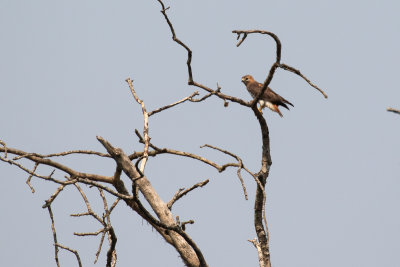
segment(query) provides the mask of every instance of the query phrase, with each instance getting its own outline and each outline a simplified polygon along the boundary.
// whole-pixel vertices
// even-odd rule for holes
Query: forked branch
[[[224,100],[226,106],[228,100],[251,108],[259,122],[262,138],[262,147],[261,168],[257,175],[250,173],[255,179],[257,183],[257,190],[256,192],[254,222],[258,240],[253,243],[258,250],[259,254],[260,266],[271,266],[269,250],[269,235],[265,215],[265,202],[266,196],[265,191],[265,187],[270,167],[272,163],[270,151],[270,147],[269,132],[267,124],[263,116],[258,111],[256,106],[261,97],[267,89],[272,80],[277,69],[281,68],[296,74],[305,80],[313,87],[323,94],[326,99],[327,97],[326,93],[307,78],[298,70],[288,65],[281,63],[281,57],[282,45],[277,35],[271,32],[259,30],[237,30],[233,31],[240,40],[237,44],[238,47],[242,44],[249,34],[265,34],[271,36],[274,40],[276,44],[276,60],[270,68],[269,72],[264,82],[261,92],[250,102],[246,102],[240,99],[220,93],[220,86],[216,91],[193,80],[191,64],[192,56],[192,52],[189,47],[176,37],[175,31],[169,18],[166,13],[166,8],[161,0],[158,0],[162,7],[161,11],[168,24],[172,34],[172,39],[188,51],[187,66],[188,66],[189,84],[205,90],[209,93],[207,97],[214,95]],[[238,159],[239,163],[238,175],[243,185],[240,173],[240,168],[242,168],[242,163]],[[162,150],[152,147],[157,153]],[[174,153],[172,151],[164,150],[164,152]]]
[[[269,73],[264,83],[261,91],[257,97],[255,97],[251,103],[251,106],[254,106],[259,101],[261,96],[262,96],[272,80],[275,72],[278,67],[296,74],[302,78],[310,85],[314,88],[318,90],[326,98],[328,98],[327,94],[324,91],[314,84],[298,70],[286,64],[281,63],[281,55],[282,47],[281,42],[277,36],[277,35],[273,33],[268,31],[258,30],[234,30],[233,33],[237,34],[237,40],[243,35],[242,39],[237,43],[237,48],[241,45],[249,34],[257,33],[260,34],[265,34],[271,36],[274,40],[276,44],[276,58],[275,62],[270,69]]]
[[[82,267],[82,265],[80,257],[77,251],[65,246],[58,243],[57,239],[57,235],[55,227],[54,217],[52,211],[50,204],[47,208],[48,210],[51,221],[51,227],[53,235],[54,244],[55,252],[55,260],[58,267],[60,267],[60,265],[58,255],[59,249],[57,248],[61,248],[69,251],[74,254],[75,254],[79,267]]]

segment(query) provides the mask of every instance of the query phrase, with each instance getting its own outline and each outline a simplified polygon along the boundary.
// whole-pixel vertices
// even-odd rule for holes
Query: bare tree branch
[[[94,232],[81,232],[83,233],[74,232],[73,234],[77,236],[96,236],[106,231],[106,229],[102,228]],[[77,217],[81,217],[77,214],[74,214],[70,216]],[[82,215],[91,215],[89,214],[79,214]]]
[[[51,154],[43,155],[36,153],[29,153],[15,157],[13,160],[18,160],[24,158],[28,156],[34,156],[42,158],[57,157],[71,155],[79,154],[90,155],[97,155],[97,156],[110,158],[110,155],[102,153],[96,151],[84,150],[70,150],[72,151],[68,151],[56,153]]]
[[[275,63],[271,66],[269,73],[267,77],[259,94],[251,101],[250,106],[252,107],[256,106],[259,101],[264,93],[267,89],[273,78],[274,74],[280,63],[281,57],[281,43],[278,37],[273,33],[268,31],[256,30],[235,30],[231,32],[238,34],[238,39],[242,33],[244,36],[241,41],[237,44],[237,48],[244,41],[248,34],[256,33],[269,35],[273,38],[276,43],[276,59]]]
[[[137,180],[133,183],[134,187],[138,186],[140,191],[150,205],[152,209],[156,214],[160,221],[156,220],[141,204],[136,195],[135,202],[138,212],[140,212],[141,216],[154,225],[173,231],[167,234],[171,241],[164,234],[163,236],[167,242],[172,243],[186,264],[190,266],[207,266],[204,258],[200,250],[190,237],[183,231],[176,227],[176,224],[170,211],[167,206],[167,204],[163,202],[145,175],[141,179]],[[127,155],[126,155],[121,148],[114,148],[108,141],[103,138],[98,136],[97,138],[101,144],[105,147],[107,151],[114,159],[119,166],[129,178],[133,180],[141,176]],[[132,191],[135,195],[135,190]]]
[[[195,242],[183,231],[185,230],[180,229],[179,224],[175,223],[174,224],[173,226],[169,226],[160,221],[156,220],[144,207],[141,203],[137,197],[136,202],[140,209],[145,215],[146,220],[152,224],[162,228],[165,229],[173,231],[182,237],[191,247],[194,251],[196,255],[199,262],[196,262],[194,266],[207,267],[209,267],[208,266],[202,253]],[[189,263],[185,261],[187,265]],[[179,220],[179,217],[176,218]],[[170,234],[169,232],[166,233]]]
[[[86,195],[83,191],[81,187],[77,184],[75,183],[74,185],[81,195],[82,198],[86,206],[87,210],[87,212],[82,214],[85,215],[89,215],[96,219],[98,222],[104,226],[106,226],[105,223],[102,218],[95,213],[92,209],[88,199]],[[81,216],[83,215],[75,214],[74,214],[70,216],[77,217]]]
[[[28,153],[21,150],[16,149],[12,148],[7,148],[7,152],[11,154],[22,156],[27,159],[40,164],[50,166],[60,170],[68,174],[72,177],[76,177],[87,178],[91,180],[101,182],[112,183],[113,177],[104,176],[95,174],[90,174],[86,173],[78,172],[64,165],[49,159],[34,155],[33,153]],[[13,162],[5,160],[1,156],[0,159],[4,161],[18,166],[15,161]],[[6,150],[4,147],[0,147],[0,152],[4,152]],[[33,172],[27,171],[29,174]]]
[[[387,111],[392,112],[398,114],[400,114],[400,110],[392,108],[389,107],[388,109],[387,107]]]
[[[78,262],[79,267],[82,267],[82,265],[79,254],[78,254],[77,250],[75,250],[60,244],[56,244],[56,246],[64,249],[69,251],[74,254],[75,254],[76,257]]]
[[[169,154],[181,156],[190,158],[198,160],[211,166],[218,170],[218,172],[222,172],[226,170],[226,168],[231,167],[240,167],[240,164],[236,163],[227,163],[223,165],[220,165],[208,159],[198,155],[192,153],[180,151],[172,149],[166,148],[160,148],[156,146],[150,142],[149,145],[150,148],[154,149],[154,151],[149,151],[149,156],[154,156],[158,154]],[[139,157],[143,156],[143,152],[135,152],[135,153],[128,156],[132,160]],[[143,143],[144,142],[142,137],[139,132],[135,130],[136,135],[139,137],[139,141]],[[236,158],[236,156],[233,157]],[[239,159],[241,162],[240,158]]]
[[[79,267],[82,267],[82,263],[81,262],[80,257],[77,251],[69,248],[58,243],[57,241],[57,237],[54,220],[53,214],[51,208],[50,204],[49,206],[47,206],[47,207],[51,221],[51,226],[53,235],[55,251],[55,260],[58,267],[60,267],[59,259],[58,257],[59,247],[74,253],[77,259]]]
[[[194,185],[188,189],[184,190],[184,188],[178,190],[171,200],[167,203],[167,208],[171,210],[174,203],[181,198],[191,191],[199,187],[202,187],[209,183],[209,179],[206,180],[201,182],[200,182]]]
[[[259,262],[259,266],[265,266],[265,263],[263,257],[263,253],[259,243],[258,243],[256,238],[252,239],[254,240],[248,240],[249,242],[253,244],[256,249],[257,249]]]
[[[110,239],[110,247],[107,253],[107,257],[106,266],[109,267],[114,267],[116,264],[117,258],[116,253],[116,249],[115,249],[117,241],[117,238],[114,231],[113,227],[110,227],[108,231]]]
[[[61,184],[57,189],[51,196],[47,201],[46,199],[44,206],[43,204],[42,208],[48,208],[52,203],[58,195],[64,188],[67,184]],[[72,183],[70,184],[77,182],[77,180],[72,180],[68,182]]]
[[[209,93],[199,99],[195,99],[193,98],[189,100],[192,102],[200,102],[205,100],[211,96],[216,94],[220,92],[221,90],[221,88],[217,82],[217,88],[216,90]]]
[[[160,3],[162,10],[161,8],[161,13],[162,13],[170,29],[172,36],[172,40],[177,43],[184,48],[187,52],[187,58],[188,80],[188,84],[202,89],[210,93],[210,96],[215,95],[224,100],[224,101],[228,100],[245,106],[249,106],[249,103],[239,98],[234,97],[220,93],[220,87],[218,86],[217,90],[214,90],[206,86],[196,82],[193,79],[192,69],[191,65],[192,57],[192,52],[188,46],[183,42],[179,39],[177,37],[175,33],[175,30],[166,12],[169,8],[170,7],[166,8],[165,7],[164,3],[160,0],[156,0]]]
[[[11,160],[4,158],[0,156],[0,160],[16,166],[27,173],[35,177],[50,181],[52,181],[59,184],[64,184],[68,182],[66,182],[52,178],[53,173],[54,175],[54,169],[48,176],[40,175],[31,171],[27,168],[23,166],[24,165],[18,163],[13,160]],[[0,150],[1,152],[1,147]]]
[[[36,170],[39,164],[40,163],[35,163],[34,167],[31,174],[29,176],[26,182],[26,183],[30,188],[33,194],[34,192],[35,194],[35,189],[33,187],[30,182],[32,177]]]
[[[265,34],[271,36],[274,40],[276,44],[276,62],[279,63],[280,63],[281,58],[281,54],[282,46],[280,41],[276,34],[273,33],[268,31],[260,30],[233,30],[232,33],[236,33],[237,35],[237,39],[239,39],[241,35],[242,34],[243,34],[243,38],[237,43],[237,47],[239,47],[243,42],[246,38],[248,34],[258,33],[259,34]]]
[[[189,47],[185,44],[179,39],[177,37],[173,26],[166,13],[166,12],[169,8],[168,6],[166,9],[164,3],[160,0],[158,0],[162,8],[161,12],[166,20],[172,34],[172,39],[186,50],[188,55],[187,58],[187,65],[189,77],[188,83],[189,85],[193,83],[193,78],[191,64],[192,56],[192,52]]]
[[[128,195],[128,193],[124,186],[123,182],[120,180],[114,182],[113,184],[119,192],[117,192],[113,190],[108,187],[96,182],[90,180],[85,178],[76,178],[78,181],[79,182],[97,187],[102,189],[115,196],[116,197],[126,200],[132,200],[133,198],[132,196]]]
[[[176,102],[162,107],[152,111],[148,113],[148,115],[149,117],[155,114],[170,108],[182,103],[186,102],[188,100],[192,102],[194,102],[193,99],[193,97],[198,95],[198,91],[195,91],[194,93],[189,96],[182,99]]]
[[[276,44],[276,61],[272,66],[266,80],[265,81],[262,89],[258,96],[254,98],[252,102],[251,101],[251,106],[256,105],[272,80],[273,76],[275,72],[278,67],[296,74],[303,78],[310,85],[319,91],[326,98],[328,98],[327,94],[324,91],[314,84],[298,70],[288,65],[281,63],[281,54],[282,46],[280,41],[277,35],[273,33],[268,31],[258,30],[235,30],[231,32],[238,34],[236,35],[238,40],[243,33],[243,38],[238,42],[237,47],[241,45],[246,38],[248,34],[256,33],[261,34],[265,34],[271,36],[274,40]]]
[[[248,200],[248,198],[247,191],[245,186],[244,181],[241,175],[241,169],[244,167],[242,162],[241,158],[234,154],[226,150],[213,146],[206,144],[200,147],[208,147],[217,150],[234,158],[238,161],[238,166],[237,164],[238,169],[237,171],[237,175],[241,183],[244,194],[246,200]]]
[[[292,72],[296,74],[302,78],[311,86],[316,89],[326,98],[328,98],[328,95],[321,89],[313,83],[298,70],[292,67],[285,64],[280,64],[279,67],[285,70]]]
[[[110,247],[107,253],[107,267],[110,266],[116,266],[117,256],[115,247],[117,242],[117,238],[114,230],[112,226],[111,225],[111,220],[110,215],[115,207],[119,203],[119,199],[117,198],[112,205],[110,209],[108,208],[108,204],[105,196],[103,191],[100,189],[98,189],[101,197],[103,201],[103,207],[105,212],[103,216],[104,221],[107,226],[107,231],[109,243]],[[103,238],[100,244],[98,253],[100,254],[100,247],[103,241]]]
[[[59,243],[57,241],[57,235],[56,233],[54,219],[53,215],[50,204],[49,206],[47,206],[47,207],[51,221],[51,227],[53,235],[54,244],[55,252],[55,260],[58,267],[60,267],[58,256],[58,254],[59,250],[57,245],[55,244]]]
[[[140,169],[143,174],[144,170],[144,169],[148,159],[148,152],[150,139],[148,133],[149,132],[148,121],[149,115],[147,111],[144,103],[137,95],[134,89],[132,81],[130,78],[127,78],[126,81],[128,84],[132,94],[137,102],[141,105],[144,119],[144,126],[143,130],[144,140],[144,150],[143,159],[141,163]]]

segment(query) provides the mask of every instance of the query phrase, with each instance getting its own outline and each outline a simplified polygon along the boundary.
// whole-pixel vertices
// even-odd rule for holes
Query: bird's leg
[[[258,110],[261,114],[262,115],[263,114],[262,110],[262,106],[260,105],[258,109]]]

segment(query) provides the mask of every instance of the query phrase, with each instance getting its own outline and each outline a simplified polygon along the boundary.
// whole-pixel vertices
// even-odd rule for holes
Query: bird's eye
[[[246,77],[245,79],[247,82],[248,78],[248,77]]]

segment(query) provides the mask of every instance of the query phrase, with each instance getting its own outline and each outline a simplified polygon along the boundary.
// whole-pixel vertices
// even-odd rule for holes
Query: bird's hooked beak
[[[245,81],[245,78],[243,77],[242,76],[241,80],[244,84]]]

